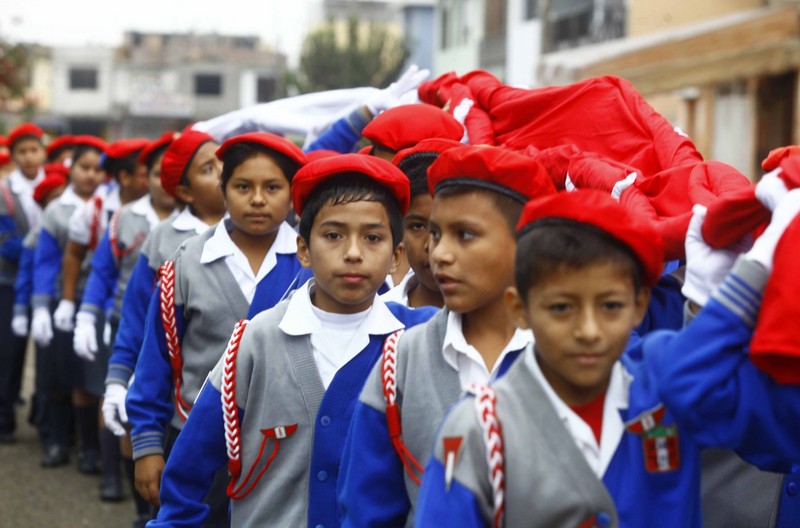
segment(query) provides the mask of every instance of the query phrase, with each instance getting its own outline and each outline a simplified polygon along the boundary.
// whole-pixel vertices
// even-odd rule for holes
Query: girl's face
[[[280,167],[267,155],[260,154],[246,160],[236,167],[225,187],[225,197],[231,221],[235,229],[249,236],[265,236],[276,232],[291,210],[290,195],[290,184]]]
[[[190,165],[187,170],[188,187],[183,186],[183,192],[179,196],[186,202],[190,204],[197,215],[201,217],[208,216],[222,216],[225,212],[225,201],[220,185],[220,176],[222,164],[215,154],[218,144],[214,142],[207,142],[201,146],[195,154]]]
[[[84,152],[80,157],[74,160],[70,168],[70,180],[73,185],[74,192],[82,198],[87,199],[92,196],[97,188],[102,182],[105,176],[104,171],[99,167],[100,159],[100,153],[92,148]]]
[[[164,155],[162,152],[154,161],[152,168],[149,172],[148,177],[148,189],[153,204],[156,209],[173,209],[175,206],[175,199],[171,196],[162,188],[160,175],[161,173],[161,164]]]

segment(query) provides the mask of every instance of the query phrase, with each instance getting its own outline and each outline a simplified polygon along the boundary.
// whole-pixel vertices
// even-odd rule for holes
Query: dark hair
[[[51,151],[47,156],[47,162],[50,163],[54,162],[62,153],[68,150],[74,150],[76,147],[70,144],[65,144]]]
[[[471,193],[479,194],[488,198],[499,213],[503,216],[506,221],[507,226],[512,236],[516,237],[516,227],[524,207],[524,204],[509,196],[481,187],[465,186],[448,186],[436,191],[436,197],[447,197],[463,195]]]
[[[42,138],[34,134],[26,134],[16,138],[14,142],[9,145],[9,150],[13,156],[14,151],[20,142],[27,140],[36,140],[39,144],[43,146]]]
[[[429,190],[427,172],[428,169],[438,157],[440,153],[434,152],[417,152],[404,158],[397,166],[409,179],[411,194],[412,198],[422,194],[428,194]]]
[[[389,221],[393,242],[393,248],[397,248],[403,237],[403,217],[398,201],[388,189],[364,174],[352,172],[340,174],[322,183],[312,191],[303,209],[299,225],[299,234],[310,248],[310,234],[315,218],[324,205],[339,205],[362,201],[378,202],[385,207]]]
[[[522,298],[527,300],[527,292],[533,287],[540,284],[557,271],[565,268],[575,270],[579,270],[595,264],[612,263],[631,278],[636,292],[641,289],[644,279],[644,271],[641,263],[629,247],[603,230],[587,224],[567,219],[555,218],[546,218],[527,225],[518,238],[515,268],[515,279],[517,288]]]
[[[108,173],[112,174],[114,178],[118,180],[119,174],[123,171],[133,174],[135,172],[138,161],[138,157],[141,151],[141,149],[123,158],[111,158],[107,157],[103,163],[103,167]],[[77,159],[77,155],[76,157],[73,159]]]
[[[259,144],[250,142],[243,142],[231,145],[223,155],[223,168],[220,177],[220,183],[224,193],[227,184],[231,178],[236,168],[246,161],[259,155],[266,155],[276,163],[290,184],[295,174],[299,168],[298,164],[282,153]]]
[[[151,172],[155,164],[155,161],[165,152],[169,145],[168,143],[158,147],[150,152],[146,158],[145,163],[147,167],[148,174]]]
[[[83,144],[79,144],[74,147],[74,151],[72,157],[72,163],[74,164],[85,154],[92,151],[102,155],[102,151],[95,147],[90,145]]]

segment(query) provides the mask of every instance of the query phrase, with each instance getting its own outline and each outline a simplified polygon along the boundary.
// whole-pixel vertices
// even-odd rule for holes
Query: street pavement
[[[17,409],[17,443],[12,445],[0,445],[0,528],[130,528],[134,518],[134,508],[128,484],[124,482],[125,500],[115,503],[100,502],[98,494],[99,477],[80,474],[76,467],[76,453],[72,451],[69,465],[45,469],[40,467],[42,452],[35,430],[27,422],[28,410],[33,384],[33,352],[29,349],[26,365],[23,394],[27,404]]]

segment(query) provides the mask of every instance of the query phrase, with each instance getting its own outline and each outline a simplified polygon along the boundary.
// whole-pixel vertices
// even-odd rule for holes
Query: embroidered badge
[[[677,426],[673,425],[668,426],[661,424],[666,412],[662,403],[654,408],[644,412],[634,419],[625,423],[626,431],[642,437],[645,467],[649,472],[658,473],[676,470],[680,465],[680,453]]]
[[[611,522],[611,518],[608,513],[602,512],[594,516],[581,523],[577,528],[607,528]]]
[[[444,452],[445,470],[445,484],[446,490],[449,490],[454,476],[455,466],[459,458],[463,442],[463,437],[447,437],[443,439]]]

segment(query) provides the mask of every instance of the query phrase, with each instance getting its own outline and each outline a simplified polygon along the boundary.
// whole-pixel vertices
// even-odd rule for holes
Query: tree
[[[21,101],[23,111],[31,111],[33,103],[26,96],[26,90],[28,86],[30,51],[27,46],[20,44],[12,44],[0,38],[0,129],[4,128],[2,121],[2,114],[9,110],[9,102],[14,101]]]
[[[306,37],[301,54],[299,71],[293,80],[300,92],[304,93],[336,89],[367,86],[385,87],[399,75],[410,53],[402,38],[392,34],[386,26],[373,23],[362,23],[352,16],[347,22],[344,38],[335,23],[331,21]]]

